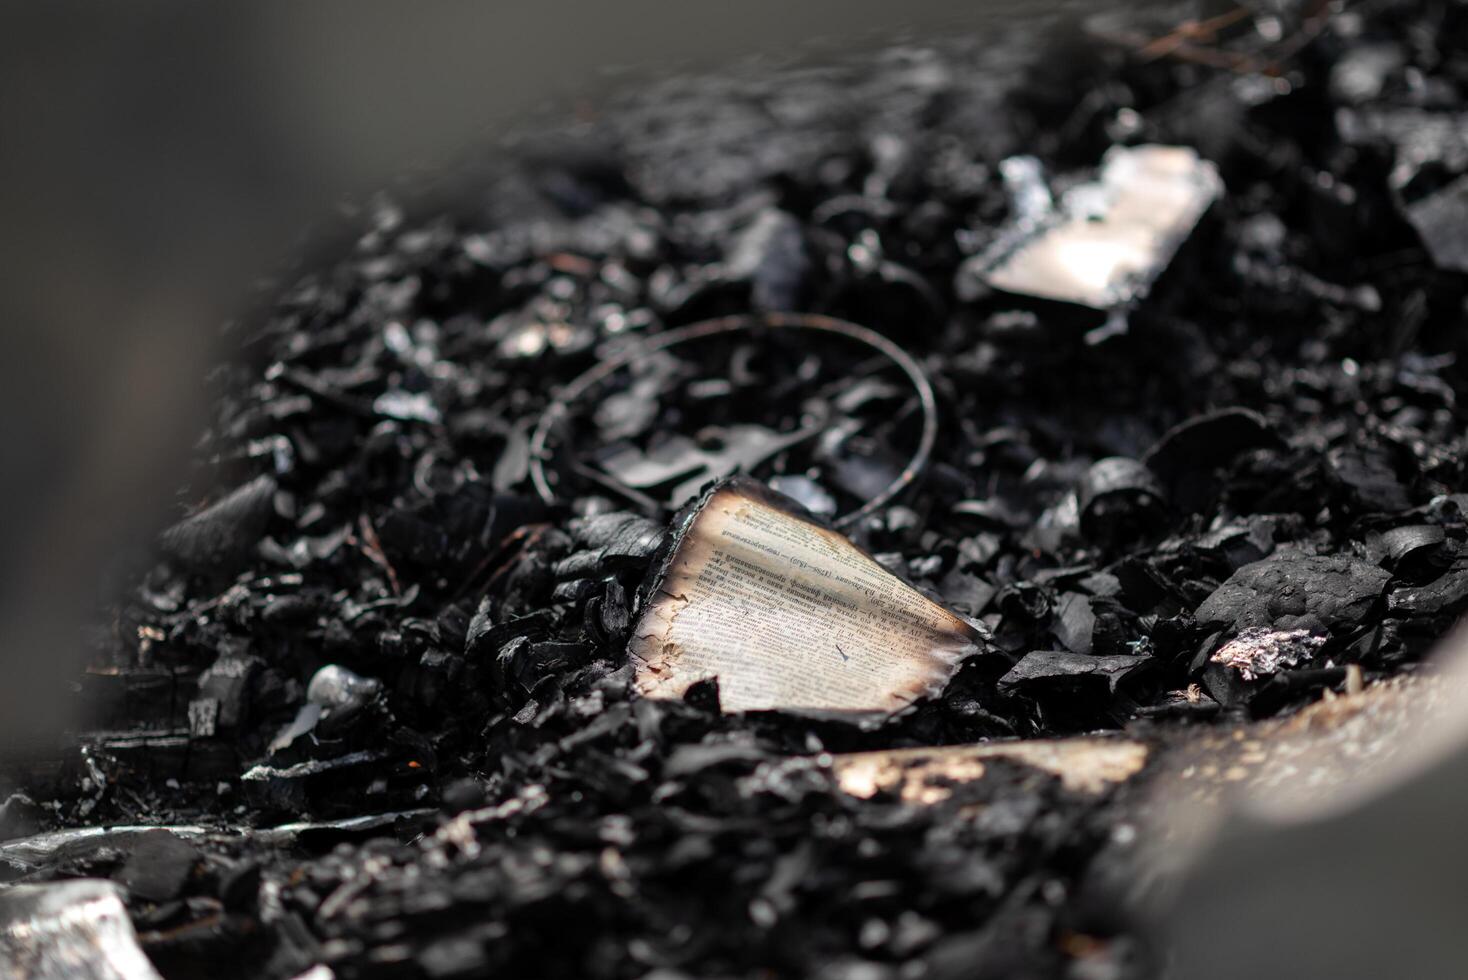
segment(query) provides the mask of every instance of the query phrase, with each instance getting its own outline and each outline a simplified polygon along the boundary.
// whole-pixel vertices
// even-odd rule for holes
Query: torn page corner
[[[979,635],[967,622],[927,598],[884,568],[841,534],[816,522],[795,504],[748,478],[735,478],[715,486],[686,521],[629,643],[641,694],[656,698],[679,697],[697,681],[717,677],[725,711],[798,710],[892,714],[941,691],[961,661],[978,649]]]

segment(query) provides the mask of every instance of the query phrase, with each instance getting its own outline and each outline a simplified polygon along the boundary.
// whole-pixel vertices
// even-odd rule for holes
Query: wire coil
[[[709,320],[651,336],[645,342],[597,364],[569,383],[553,400],[538,419],[530,441],[530,475],[537,493],[548,505],[557,503],[556,493],[547,479],[545,465],[551,457],[550,438],[557,425],[569,418],[571,407],[596,385],[615,372],[652,353],[687,343],[717,336],[741,332],[809,330],[838,335],[874,349],[897,365],[915,390],[923,416],[922,428],[916,451],[895,480],[859,508],[832,521],[833,527],[847,527],[880,510],[912,484],[926,467],[937,433],[936,399],[930,382],[921,366],[908,353],[882,335],[866,327],[819,314],[773,314],[739,315]]]

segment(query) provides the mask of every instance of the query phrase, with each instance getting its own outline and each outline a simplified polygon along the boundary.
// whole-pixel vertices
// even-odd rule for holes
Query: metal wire
[[[567,385],[546,408],[537,422],[530,443],[530,473],[535,490],[546,504],[556,504],[557,498],[546,477],[545,465],[551,454],[548,443],[554,427],[569,416],[570,407],[591,389],[616,371],[651,353],[686,343],[724,334],[765,330],[810,330],[839,335],[869,346],[895,363],[904,373],[917,393],[924,420],[918,446],[909,463],[888,487],[857,509],[832,521],[833,527],[848,527],[885,506],[917,479],[926,466],[938,432],[936,402],[931,384],[921,366],[903,349],[869,328],[822,315],[773,313],[758,315],[740,315],[708,320],[652,336],[641,344],[595,365]]]

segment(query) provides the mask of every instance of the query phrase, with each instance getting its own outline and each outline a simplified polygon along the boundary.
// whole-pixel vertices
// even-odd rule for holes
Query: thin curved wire
[[[569,410],[588,390],[618,370],[651,353],[691,341],[729,333],[767,329],[805,329],[837,334],[871,347],[890,359],[903,371],[917,393],[924,419],[917,449],[907,465],[893,482],[861,507],[831,522],[836,528],[852,525],[885,506],[917,479],[926,466],[938,433],[936,401],[932,386],[923,369],[906,351],[871,329],[824,315],[771,313],[759,315],[737,315],[704,321],[649,337],[646,341],[592,367],[569,383],[544,410],[533,432],[529,447],[531,480],[538,494],[546,504],[556,504],[556,495],[546,478],[545,463],[550,457],[548,442],[555,425],[568,416]]]

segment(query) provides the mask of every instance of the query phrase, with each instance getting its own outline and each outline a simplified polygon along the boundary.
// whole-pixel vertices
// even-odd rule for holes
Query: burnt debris
[[[258,313],[231,326],[176,524],[92,631],[93,658],[74,688],[91,723],[61,745],[0,772],[0,878],[29,890],[5,892],[0,956],[37,903],[90,903],[57,945],[106,927],[106,959],[138,948],[164,977],[481,976],[1155,977],[1159,965],[1095,872],[1135,837],[1133,784],[1154,752],[1199,730],[1276,717],[1413,667],[1468,606],[1468,490],[1465,475],[1462,195],[1468,18],[1460,8],[1393,2],[1355,9],[1288,3],[1200,27],[1189,11],[1088,24],[1083,39],[1028,34],[997,50],[952,40],[819,67],[682,79],[608,102],[571,138],[527,136],[524,153],[466,169],[454,204],[411,191],[362,206],[352,248],[275,284]],[[872,578],[945,617],[962,646],[876,720],[817,710],[821,697],[749,705],[740,677],[709,670],[651,698],[634,649],[664,567],[686,536],[671,512],[732,471],[797,502],[859,552]],[[795,311],[852,320],[901,350],[931,384],[928,398],[872,351],[818,344],[796,331],[732,332],[707,343],[658,347],[657,338],[712,318]],[[866,654],[806,634],[780,645],[783,675],[821,695]],[[568,418],[553,458],[536,441],[537,422],[578,377],[623,357]],[[1120,206],[1157,224],[1124,263],[1109,253]],[[918,480],[908,472],[932,414],[938,427]],[[806,589],[800,603],[855,602],[842,589]],[[1167,168],[1182,197],[1153,213]]]

